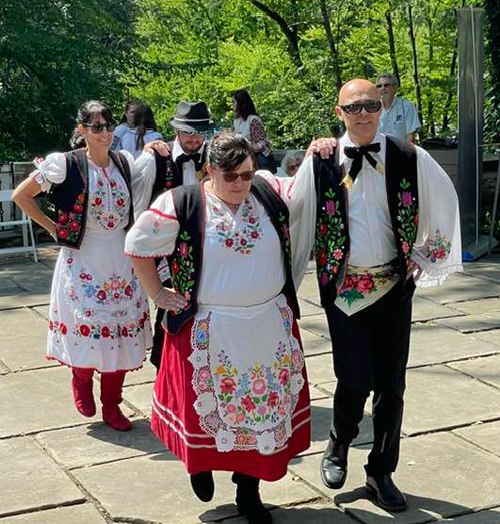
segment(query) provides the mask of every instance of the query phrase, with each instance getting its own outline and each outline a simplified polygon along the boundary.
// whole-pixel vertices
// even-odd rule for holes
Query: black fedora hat
[[[211,114],[205,102],[190,102],[180,101],[177,107],[175,116],[170,119],[170,123],[173,127],[181,131],[194,132],[203,132],[210,131],[214,126],[214,122],[211,117]]]

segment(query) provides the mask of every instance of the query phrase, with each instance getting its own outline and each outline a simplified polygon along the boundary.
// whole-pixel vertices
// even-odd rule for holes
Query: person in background
[[[100,376],[103,421],[117,431],[127,431],[133,426],[119,408],[122,398],[122,388],[126,373],[142,367],[146,352],[152,345],[148,300],[124,251],[125,230],[133,224],[134,210],[146,207],[141,196],[143,186],[141,173],[148,171],[126,151],[110,152],[115,124],[110,108],[99,101],[88,101],[79,108],[72,146],[80,147],[67,153],[52,153],[38,165],[38,169],[15,189],[13,200],[35,221],[45,228],[61,246],[52,281],[47,344],[47,358],[71,367],[73,396],[77,410],[86,417],[95,416],[96,408],[93,392],[93,375],[96,370]],[[51,191],[56,211],[55,222],[39,208],[35,198],[41,191]]]
[[[112,149],[117,150],[125,150],[130,152],[134,158],[138,158],[142,154],[145,144],[153,141],[163,139],[162,135],[157,131],[157,127],[152,110],[148,104],[140,101],[133,101],[125,103],[125,112],[122,118],[122,123],[115,129],[115,138]]]
[[[290,177],[295,176],[304,158],[304,154],[299,151],[290,151],[286,153],[281,162],[281,168],[286,175]]]
[[[233,98],[232,102],[235,113],[234,125],[234,131],[242,134],[250,141],[257,160],[258,168],[268,170],[275,174],[277,169],[275,163],[271,150],[271,143],[267,137],[262,120],[258,114],[249,93],[245,90],[238,90],[233,93]]]
[[[376,86],[382,99],[383,106],[378,129],[383,134],[411,142],[415,142],[416,134],[421,128],[421,124],[415,107],[412,102],[404,98],[396,97],[399,82],[396,76],[391,73],[383,73],[377,77]]]

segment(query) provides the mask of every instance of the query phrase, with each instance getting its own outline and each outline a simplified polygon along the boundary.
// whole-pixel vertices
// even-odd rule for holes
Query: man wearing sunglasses
[[[421,124],[415,107],[409,100],[395,96],[397,91],[399,82],[396,76],[391,73],[383,73],[378,76],[376,86],[382,99],[383,107],[379,125],[380,132],[397,138],[406,139],[410,142],[414,142],[416,133],[421,129]]]
[[[406,510],[407,506],[405,497],[391,479],[398,462],[406,368],[409,352],[412,305],[416,277],[426,286],[442,283],[448,274],[461,270],[461,246],[457,195],[449,178],[427,152],[403,140],[383,135],[378,129],[382,106],[377,87],[365,79],[355,79],[346,83],[340,91],[336,115],[345,124],[346,132],[333,148],[333,155],[326,159],[316,155],[307,158],[299,170],[310,169],[314,177],[317,200],[315,204],[315,246],[317,273],[321,300],[327,317],[333,348],[334,371],[337,378],[333,409],[333,421],[328,444],[321,460],[320,473],[325,486],[340,489],[346,481],[349,446],[358,435],[367,397],[373,392],[373,443],[366,467],[366,485],[382,508],[394,512]]]

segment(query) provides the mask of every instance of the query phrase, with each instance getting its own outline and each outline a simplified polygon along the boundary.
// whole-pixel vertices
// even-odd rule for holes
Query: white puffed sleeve
[[[257,173],[265,178],[274,188],[286,204],[290,213],[290,232],[292,248],[292,259],[293,277],[296,289],[300,286],[306,271],[314,241],[316,214],[316,196],[313,172],[313,156],[304,160],[295,176],[286,178],[274,176],[269,171],[258,171]]]
[[[135,221],[148,208],[152,194],[156,173],[156,163],[153,155],[149,153],[142,153],[136,160],[128,150],[121,150],[120,153],[126,157],[130,167],[134,209],[134,215]]]
[[[157,258],[170,255],[174,251],[176,239],[179,231],[179,224],[177,219],[173,202],[172,193],[168,191],[159,196],[152,204],[148,210],[141,214],[133,226],[126,235],[125,246],[125,252],[127,256],[131,256],[147,258]]]
[[[419,222],[417,236],[411,257],[422,269],[422,273],[416,284],[421,287],[427,287],[443,283],[449,274],[462,270],[462,252],[460,226],[460,219],[458,199],[454,186],[446,173],[432,157],[424,150],[417,146],[417,159],[419,202]]]
[[[40,186],[42,191],[46,192],[50,190],[52,184],[61,184],[66,179],[66,156],[62,153],[52,153],[47,156],[45,160],[38,165],[38,169],[31,173],[30,177],[34,179]]]

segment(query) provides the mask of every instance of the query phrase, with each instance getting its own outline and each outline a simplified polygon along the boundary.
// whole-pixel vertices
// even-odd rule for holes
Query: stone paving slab
[[[317,503],[306,506],[298,506],[290,508],[281,508],[272,510],[273,524],[355,524],[355,521],[332,504],[326,504]],[[248,524],[246,517],[237,517],[230,519],[223,519],[222,524]]]
[[[69,478],[45,453],[35,441],[29,437],[0,441],[0,491],[2,495],[0,499],[0,517],[14,513],[47,506],[80,501],[84,501],[85,497],[82,493]]]
[[[497,388],[500,390],[500,355],[495,355],[493,356],[481,358],[450,364],[450,367],[459,371],[463,372]]]
[[[45,293],[38,293],[40,294],[25,292],[18,292],[18,293],[7,295],[9,296],[0,297],[0,310],[18,308],[25,306],[32,306],[48,304],[50,300],[49,294]]]
[[[403,424],[403,431],[409,435],[422,432],[440,430],[467,424],[472,424],[477,421],[497,418],[500,412],[500,392],[471,378],[445,366],[435,366],[408,370],[407,375],[407,387],[405,397],[405,414]]]
[[[316,276],[314,273],[308,273],[304,278],[299,288],[298,293],[298,298],[306,300],[320,306],[319,291]]]
[[[453,309],[464,313],[468,315],[473,315],[485,313],[489,313],[497,311],[500,311],[500,298],[486,298],[488,299],[466,301],[453,304]]]
[[[2,359],[11,371],[19,371],[51,367],[58,367],[61,365],[54,361],[47,360],[45,357],[46,353],[46,341],[47,337],[45,323],[43,331],[37,329],[31,334],[0,338],[0,348]]]
[[[457,302],[495,297],[500,297],[500,285],[487,280],[460,273],[453,273],[446,281],[445,285],[426,288],[418,288],[417,294],[441,304],[449,304]]]
[[[8,517],[0,520],[1,524],[91,524],[104,524],[107,522],[92,505],[88,503],[74,506],[64,507],[20,515],[13,517]]]
[[[3,351],[4,347],[1,342],[3,338],[11,337],[15,335],[20,335],[22,336],[30,334],[42,336],[47,333],[47,322],[28,309],[22,308],[2,311],[0,315],[0,347]]]
[[[307,455],[314,454],[319,452],[323,453],[327,445],[332,421],[332,416],[333,398],[311,401],[311,415],[312,425],[311,446],[301,455]],[[368,443],[373,441],[373,437],[372,420],[369,414],[365,414],[359,426],[359,434],[354,441],[352,445],[359,445]]]
[[[326,354],[309,356],[306,359],[306,364],[308,380],[311,385],[318,385],[330,382],[335,378],[333,371],[333,361],[332,352]]]
[[[463,334],[440,324],[416,324],[412,326],[411,339],[410,354],[408,366],[410,368],[433,364],[437,364],[484,355],[490,355],[499,351],[500,347],[479,339],[479,334],[469,335]]]
[[[37,306],[29,309],[34,311],[33,312],[38,315],[42,317],[43,317],[47,320],[49,319],[50,309],[50,305],[49,304],[42,306]]]
[[[59,366],[54,368],[4,375],[0,381],[0,438],[40,431],[86,424],[90,422],[101,422],[98,398],[99,384],[94,384],[94,392],[98,409],[96,416],[90,419],[82,416],[74,406],[70,383],[71,375],[69,369]],[[124,407],[124,412],[128,415],[132,412]],[[15,401],[15,409],[12,408]]]
[[[313,316],[310,316],[300,320],[299,322],[299,326],[301,330],[305,330],[315,334],[318,336],[330,339],[330,335],[325,315],[317,315]]]
[[[103,424],[98,423],[89,425],[41,433],[34,438],[61,464],[67,469],[71,469],[110,462],[147,454],[165,452],[165,445],[155,437],[151,431],[149,421],[144,419],[136,419],[133,423],[133,430],[128,432],[118,432]]]
[[[144,417],[150,418],[151,416],[153,386],[151,382],[147,384],[133,385],[123,389],[122,395],[124,399],[142,413]]]
[[[412,322],[420,322],[432,320],[440,318],[453,317],[465,314],[453,307],[453,308],[439,304],[422,296],[416,295],[413,300],[412,318]]]
[[[452,522],[455,524],[500,524],[500,508],[495,508],[469,514],[451,519],[446,519],[440,522],[447,524]]]
[[[485,313],[452,318],[441,319],[437,322],[463,333],[472,333],[480,331],[485,331],[500,328],[500,312],[488,312],[490,313]]]
[[[467,275],[488,279],[496,282],[500,282],[500,267],[497,263],[493,264],[483,263],[471,263],[463,266],[464,268],[464,274]]]
[[[301,315],[302,318],[308,316],[320,314],[323,314],[323,309],[316,300],[315,304],[314,304],[299,297],[299,303]]]
[[[482,332],[478,332],[473,335],[475,339],[489,343],[496,346],[500,346],[500,330],[492,330],[490,331]]]
[[[331,498],[357,520],[367,524],[387,524],[391,522],[399,524],[418,524],[430,521],[440,517],[448,517],[469,512],[474,508],[497,506],[500,499],[500,477],[498,473],[500,459],[487,454],[468,444],[450,434],[441,434],[402,439],[400,463],[394,477],[396,484],[407,496],[409,507],[407,512],[392,515],[376,506],[365,488],[365,475],[363,467],[370,449],[352,448],[349,455],[349,471],[346,485],[340,491],[330,490],[323,485],[319,476],[319,462],[321,455],[314,455],[295,459],[290,466],[290,470],[326,496]]]
[[[316,334],[306,330],[302,328],[300,333],[305,355],[307,356],[319,354],[331,354],[332,349],[332,345],[329,339]],[[312,316],[307,318],[313,318]]]
[[[453,432],[474,444],[500,457],[500,421],[481,424],[475,424],[466,428],[458,429]]]
[[[127,373],[124,386],[126,387],[134,385],[144,384],[146,383],[153,384],[156,378],[156,369],[149,361],[149,353],[147,356],[147,361],[145,361],[142,368],[138,370]]]
[[[215,472],[214,476],[216,487],[214,499],[208,505],[198,500],[192,491],[183,464],[168,453],[156,455],[134,458],[109,464],[76,470],[72,472],[83,485],[111,515],[114,520],[126,520],[139,519],[160,524],[192,524],[197,521],[208,522],[236,516],[237,510],[234,504],[235,486],[230,482],[230,472]],[[288,475],[278,482],[262,483],[261,492],[263,501],[276,505],[295,504],[317,498],[317,494],[304,484],[294,480]],[[127,495],[117,488],[117,479],[126,479]],[[145,496],[145,486],[147,486],[147,496]]]

